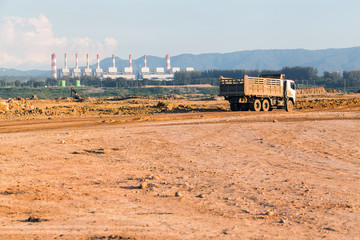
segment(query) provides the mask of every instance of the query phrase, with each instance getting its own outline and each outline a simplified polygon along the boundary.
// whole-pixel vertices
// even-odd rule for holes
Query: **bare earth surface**
[[[146,117],[122,116],[40,119],[0,120],[0,239],[323,239],[360,239],[360,106],[349,107],[321,110],[297,110],[291,113],[281,110],[265,113],[244,112],[160,113]]]

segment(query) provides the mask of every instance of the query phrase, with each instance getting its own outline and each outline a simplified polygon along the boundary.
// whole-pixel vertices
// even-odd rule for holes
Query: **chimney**
[[[100,64],[99,61],[100,63],[99,58],[99,54],[97,54],[97,69],[101,68],[100,67]]]
[[[65,52],[65,69],[69,68],[67,66],[67,54]]]
[[[78,54],[76,52],[76,69],[78,69]]]
[[[87,68],[88,70],[89,68],[89,56],[90,55],[86,54]]]
[[[129,58],[129,67],[132,68],[132,55],[130,53]]]
[[[54,79],[57,79],[56,63],[56,55],[54,52],[52,55],[52,75]]]
[[[144,66],[146,69],[147,66],[146,55],[144,55]]]
[[[115,68],[115,55],[113,53],[112,59],[113,57],[112,61],[113,59],[113,66],[111,67]]]
[[[166,69],[169,74],[170,71],[170,56],[168,53],[166,56]]]

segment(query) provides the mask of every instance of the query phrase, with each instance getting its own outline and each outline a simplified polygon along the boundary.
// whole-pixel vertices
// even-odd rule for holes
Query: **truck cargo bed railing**
[[[227,85],[242,84],[244,83],[244,79],[238,79],[226,78],[220,77],[220,85]]]

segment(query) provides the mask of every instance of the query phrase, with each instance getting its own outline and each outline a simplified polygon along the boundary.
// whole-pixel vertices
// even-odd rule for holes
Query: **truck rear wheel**
[[[269,111],[270,107],[270,103],[268,99],[264,99],[262,102],[262,109],[260,110],[265,111]]]
[[[254,111],[260,111],[261,109],[261,105],[262,107],[261,101],[259,99],[255,99],[255,100],[251,106],[251,110]]]
[[[248,111],[249,109],[249,105],[247,104],[241,103],[239,104],[240,108],[240,111]]]
[[[230,103],[230,107],[231,111],[239,111],[240,110],[240,106],[239,103]]]

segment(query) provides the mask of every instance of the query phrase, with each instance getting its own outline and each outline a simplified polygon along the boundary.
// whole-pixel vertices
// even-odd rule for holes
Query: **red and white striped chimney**
[[[99,54],[97,54],[97,69],[101,68],[100,67]]]
[[[147,66],[146,55],[144,55],[144,66],[146,69]]]
[[[170,69],[170,56],[168,53],[166,56],[166,69],[169,73]]]
[[[132,68],[132,55],[130,53],[129,58],[129,67]]]
[[[57,79],[56,63],[56,55],[54,52],[52,55],[52,75],[54,79]]]
[[[65,61],[64,59],[65,63],[65,69],[67,69],[67,54],[65,52]]]
[[[76,69],[78,69],[78,54],[76,52]]]
[[[90,55],[86,54],[87,68],[88,70],[89,68],[89,56]]]
[[[115,57],[114,53],[112,57],[113,63],[113,68],[115,68]]]

